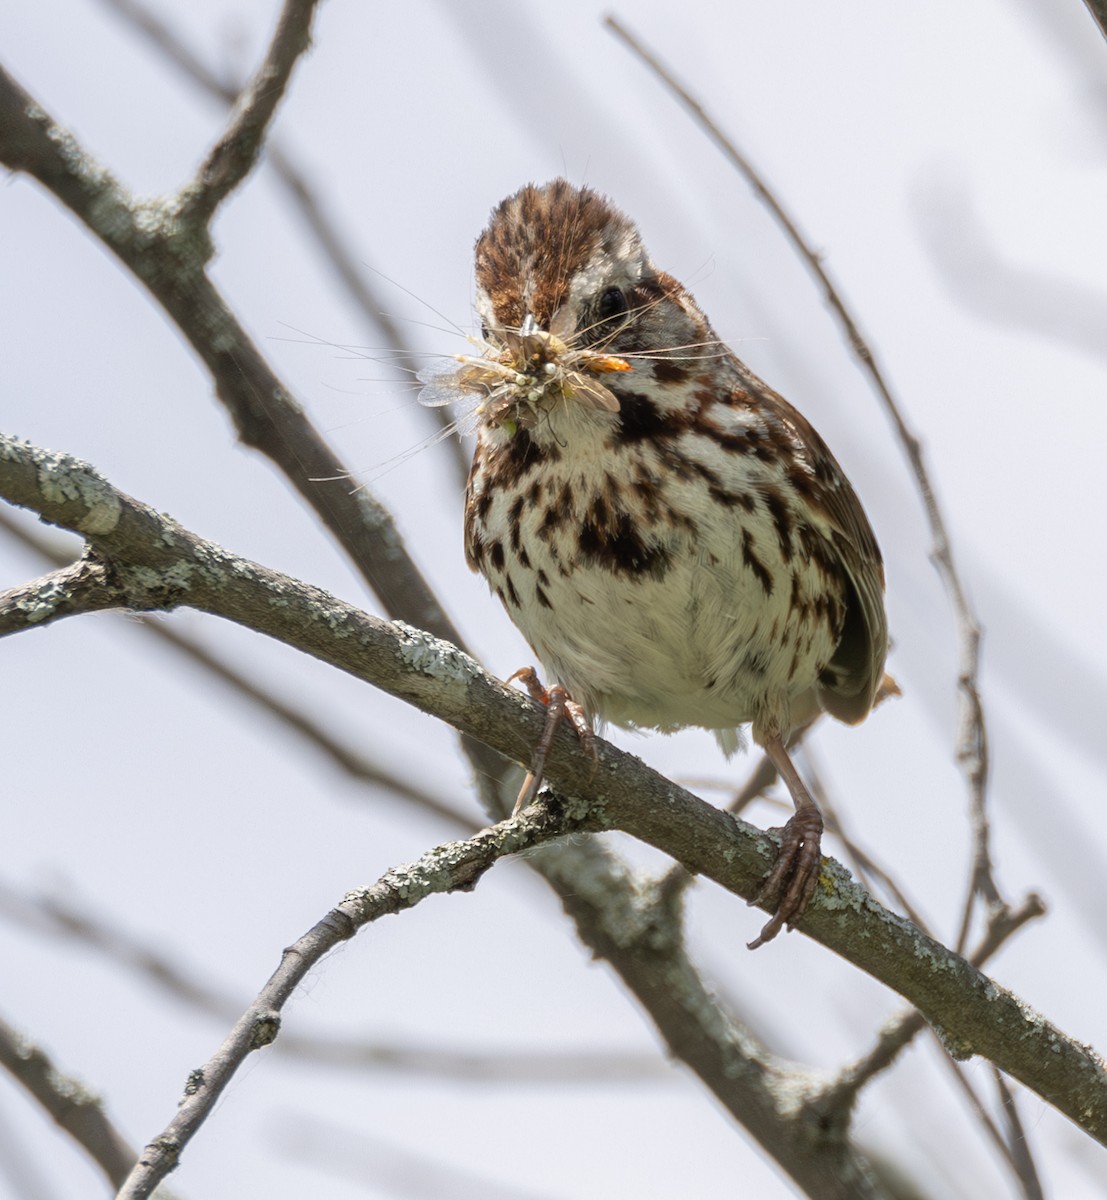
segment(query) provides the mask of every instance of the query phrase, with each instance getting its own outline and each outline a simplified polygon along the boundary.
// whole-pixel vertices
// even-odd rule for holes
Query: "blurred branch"
[[[1107,38],[1107,0],[1084,0],[1086,6],[1094,21],[1095,21],[1104,37]]]
[[[267,150],[267,162],[286,189],[321,254],[363,316],[376,328],[394,356],[393,366],[412,379],[417,371],[415,360],[397,321],[384,309],[382,300],[354,264],[354,257],[321,199],[292,155],[283,145],[270,140]],[[103,4],[139,32],[188,78],[214,97],[229,105],[236,104],[240,89],[234,83],[221,79],[186,44],[183,39],[154,13],[135,0],[100,0]],[[452,437],[447,444],[458,481],[463,483],[468,471],[467,457],[461,441]],[[452,417],[447,407],[420,407],[440,428],[451,422]]]
[[[347,1130],[309,1118],[288,1116],[280,1120],[272,1135],[272,1144],[277,1151],[374,1195],[404,1197],[421,1200],[549,1200],[550,1192],[521,1191],[516,1184],[508,1188],[490,1178],[449,1165],[434,1157],[422,1143],[412,1152],[374,1135],[368,1129]]]
[[[64,1074],[41,1048],[37,1047],[0,1018],[0,1063],[40,1106],[96,1163],[116,1189],[121,1185],[135,1161],[135,1153],[107,1116],[100,1100],[79,1081]],[[160,1200],[170,1200],[169,1192],[159,1191]]]
[[[485,1051],[424,1043],[291,1033],[285,1032],[277,1044],[278,1051],[313,1064],[346,1071],[392,1072],[454,1079],[465,1082],[544,1084],[607,1084],[672,1080],[672,1068],[655,1055],[569,1049]],[[93,914],[86,902],[71,903],[57,896],[24,896],[0,883],[0,914],[30,930],[71,941],[132,972],[178,1001],[219,1021],[233,1023],[242,1008],[239,999],[197,977],[164,953],[159,943],[147,942]]]
[[[950,175],[939,185],[929,186],[915,204],[918,222],[933,263],[945,285],[961,303],[982,318],[1053,339],[1102,361],[1107,360],[1107,292],[1003,259],[964,182]]]
[[[374,920],[410,909],[431,894],[472,890],[483,874],[501,858],[569,832],[577,823],[564,806],[536,802],[518,815],[489,828],[464,842],[446,843],[430,851],[415,862],[392,869],[371,886],[350,892],[342,901],[283,953],[280,965],[210,1060],[190,1075],[177,1111],[162,1133],[148,1144],[118,1193],[118,1200],[143,1200],[176,1165],[183,1150],[206,1119],[234,1074],[252,1052],[272,1043],[279,1034],[282,1008],[308,973],[331,950]]]
[[[837,318],[856,357],[868,373],[909,461],[934,541],[931,556],[952,603],[959,639],[959,687],[962,701],[957,756],[969,787],[974,849],[972,877],[957,949],[964,949],[975,895],[982,895],[991,908],[1004,903],[993,878],[986,807],[988,764],[987,733],[978,684],[980,629],[957,570],[944,517],[927,470],[921,444],[910,429],[876,359],[836,285],[786,209],[745,156],[693,96],[643,43],[612,15],[604,23],[683,104],[703,130],[748,182],[758,199],[764,203],[823,290],[829,306]]]
[[[7,1195],[17,1197],[21,1200],[61,1200],[61,1195],[46,1179],[46,1166],[16,1128],[7,1121],[0,1120],[0,1188],[7,1187]]]
[[[470,818],[432,794],[414,785],[406,775],[397,775],[367,757],[354,747],[342,742],[324,725],[307,712],[264,688],[207,647],[158,618],[135,616],[129,622],[145,635],[156,639],[205,670],[299,736],[351,778],[368,787],[380,788],[401,800],[432,813],[466,835],[475,832],[481,827]],[[59,567],[71,563],[70,555],[0,510],[0,528],[27,548]]]
[[[992,1072],[1001,1104],[1001,1110],[1007,1126],[1006,1144],[1010,1155],[1011,1162],[1021,1186],[1026,1200],[1044,1200],[1044,1193],[1030,1149],[1030,1143],[1018,1112],[1016,1100],[1001,1073],[993,1068]]]
[[[501,684],[456,648],[400,623],[383,622],[317,589],[233,555],[118,491],[85,464],[0,436],[0,494],[57,524],[83,533],[90,545],[78,566],[0,596],[0,631],[39,626],[67,613],[113,606],[144,610],[188,605],[254,628],[362,679],[484,741],[517,763],[527,761],[546,720],[539,706]],[[906,997],[964,1055],[980,1053],[1039,1093],[1092,1136],[1107,1143],[1107,1073],[1099,1056],[1058,1031],[1005,989],[869,897],[831,860],[825,860],[819,890],[799,928]],[[777,849],[766,834],[706,804],[658,775],[635,758],[598,739],[596,760],[581,748],[573,731],[562,728],[551,747],[546,777],[570,796],[596,796],[588,828],[620,828],[748,899],[756,894]],[[624,947],[633,941],[618,907],[635,904],[633,889],[607,875],[589,880],[586,872],[557,880],[567,847],[547,849],[544,866],[569,910],[589,903],[601,921],[581,935],[608,954],[616,937]],[[675,975],[657,972],[657,949],[684,956],[648,910],[651,925],[642,933],[644,953],[632,961],[620,960],[620,971],[637,992],[673,994]],[[727,1095],[725,1062],[719,1055],[692,1063],[706,1080]],[[681,1035],[715,1043],[706,1028],[682,1026]],[[746,1055],[743,1070],[764,1076],[765,1067]],[[595,902],[597,888],[609,902],[605,914]],[[779,1148],[781,1109],[773,1126]],[[687,986],[704,988],[693,976]]]
[[[1001,1096],[1005,1094],[1008,1100],[1005,1124],[1009,1132],[1009,1137],[999,1127],[961,1065],[938,1039],[944,1052],[941,1057],[956,1085],[963,1094],[985,1133],[1013,1174],[1025,1200],[1042,1200],[1036,1169],[1027,1144],[1019,1140],[1015,1133],[1021,1126],[1013,1098],[1002,1082],[1002,1074],[993,1067],[993,1075],[1000,1084]]]

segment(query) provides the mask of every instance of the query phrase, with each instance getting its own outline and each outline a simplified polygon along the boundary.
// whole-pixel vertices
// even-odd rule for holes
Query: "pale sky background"
[[[927,5],[650,2],[615,8],[696,91],[790,206],[853,306],[925,448],[966,581],[986,630],[981,680],[992,736],[991,810],[999,879],[1010,900],[1040,890],[1051,910],[1002,951],[991,972],[1075,1038],[1107,1048],[1104,900],[1107,655],[1104,621],[1107,406],[1107,48],[1079,0],[937,0]],[[969,867],[965,788],[954,764],[956,649],[949,605],[928,559],[929,537],[898,444],[808,276],[744,184],[663,90],[599,24],[604,7],[587,1],[366,4],[328,0],[275,126],[274,139],[305,169],[382,299],[424,354],[457,353],[471,324],[471,250],[492,206],[523,183],[563,174],[607,192],[636,220],[657,263],[688,282],[722,337],[820,428],[861,494],[887,558],[894,672],[906,694],[858,729],[820,728],[814,751],[855,836],[892,871],[943,939],[954,939]],[[364,793],[194,667],[183,667],[123,617],[75,618],[0,645],[3,888],[60,895],[168,954],[246,1005],[290,943],[346,892],[451,835],[433,820]],[[543,1086],[308,1068],[266,1050],[241,1070],[171,1182],[182,1197],[672,1197],[789,1197],[795,1192],[682,1069],[651,1082]],[[221,544],[376,610],[340,553],[270,465],[237,447],[204,371],[132,278],[38,185],[16,176],[0,190],[0,429],[89,460],[117,485]],[[463,1049],[593,1049],[657,1055],[657,1039],[605,968],[589,963],[552,899],[518,862],[494,869],[473,895],[436,899],[371,929],[322,965],[288,1011],[285,1029]],[[484,663],[503,677],[533,657],[462,556],[459,483],[444,445],[406,457],[431,428],[409,389],[376,360],[380,341],[315,254],[281,186],[263,166],[220,213],[214,276],[255,339],[346,460],[396,512],[408,545]],[[22,84],[136,194],[166,194],[188,179],[226,115],[97,0],[0,5],[0,56]],[[190,1070],[209,1057],[226,1030],[82,947],[40,937],[2,917],[0,1012],[98,1093],[136,1146],[164,1127]],[[863,1051],[901,1001],[795,933],[752,956],[743,948],[764,918],[704,883],[692,898],[693,953],[711,979],[781,1051],[830,1071]],[[476,813],[451,733],[391,699],[249,632],[186,612],[170,618],[382,761]],[[863,1098],[857,1138],[902,1163],[934,1197],[1006,1197],[1015,1191],[926,1039]],[[23,1163],[24,1183],[0,1176],[2,1200],[105,1195],[102,1177],[1,1077],[0,1160]],[[279,8],[275,0],[151,2],[206,61],[241,76],[257,65]],[[1035,1097],[1020,1106],[1048,1194],[1075,1200],[1107,1194],[1107,1155]],[[677,778],[744,779],[747,763],[725,764],[705,734],[616,739]],[[440,1189],[390,1182],[399,1153],[460,1173]],[[42,569],[0,533],[0,588]],[[778,824],[779,812],[763,804],[751,818]],[[368,346],[362,359],[327,343]]]

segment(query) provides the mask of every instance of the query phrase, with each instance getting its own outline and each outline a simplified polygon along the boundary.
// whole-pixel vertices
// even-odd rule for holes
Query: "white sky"
[[[1102,886],[1107,648],[1103,634],[1107,317],[1107,49],[1078,0],[878,5],[649,3],[615,9],[689,82],[790,206],[851,302],[925,447],[965,576],[986,630],[982,684],[992,727],[992,826],[1000,880],[1010,899],[1039,889],[1052,911],[1002,952],[993,973],[1070,1034],[1104,1047],[1107,962]],[[894,671],[906,694],[857,730],[821,729],[815,751],[855,836],[892,870],[944,938],[954,937],[967,874],[965,791],[953,764],[956,656],[948,604],[928,560],[929,537],[890,428],[810,281],[747,188],[653,79],[599,26],[603,7],[589,2],[353,4],[330,0],[276,124],[275,138],[308,172],[390,312],[405,320],[420,352],[455,353],[470,322],[471,247],[493,205],[524,182],[564,174],[608,192],[638,223],[656,262],[688,282],[722,336],[816,423],[857,485],[887,556]],[[121,617],[76,619],[2,643],[3,885],[62,892],[175,956],[246,1003],[289,943],[344,893],[448,835],[383,798],[376,804],[194,668],[182,669]],[[675,1196],[794,1194],[682,1072],[667,1082],[542,1088],[310,1070],[266,1053],[241,1071],[172,1182],[183,1196],[425,1195],[387,1187],[388,1153],[410,1151],[527,1197]],[[13,177],[0,192],[0,429],[88,459],[119,486],[234,550],[372,607],[341,555],[266,462],[237,448],[203,370],[132,279],[36,184]],[[519,864],[503,865],[470,896],[441,899],[372,929],[315,972],[286,1027],[462,1047],[654,1049],[655,1039],[604,969],[588,965],[551,900]],[[369,478],[427,435],[426,416],[383,366],[311,342],[380,344],[310,247],[282,188],[263,167],[218,218],[216,278],[259,344],[351,466]],[[5,66],[137,194],[168,193],[190,176],[225,116],[99,2],[58,0],[0,6]],[[1,1012],[93,1087],[136,1145],[165,1125],[189,1070],[207,1058],[225,1031],[74,945],[40,940],[0,920]],[[830,1069],[864,1050],[896,999],[796,934],[751,957],[744,949],[761,917],[705,884],[691,906],[696,959],[782,1051]],[[387,698],[249,633],[185,613],[172,618],[390,765],[463,802],[468,782],[449,733]],[[856,1132],[944,1196],[1006,1196],[1014,1191],[930,1050],[921,1046],[865,1099]],[[461,556],[459,487],[445,446],[414,455],[372,484],[395,509],[410,548],[488,667],[505,676],[532,656]],[[209,61],[241,74],[257,63],[278,8],[274,0],[151,3]],[[1021,1105],[1048,1192],[1070,1198],[1098,1195],[1107,1157],[1033,1096]],[[48,1197],[101,1194],[98,1176],[0,1079],[0,1125],[14,1129]],[[695,732],[670,739],[619,738],[654,765],[682,777],[742,778]],[[0,588],[38,573],[32,559],[0,534]],[[311,1141],[333,1161],[325,1185],[299,1148]],[[373,1166],[350,1164],[334,1130],[346,1130]]]

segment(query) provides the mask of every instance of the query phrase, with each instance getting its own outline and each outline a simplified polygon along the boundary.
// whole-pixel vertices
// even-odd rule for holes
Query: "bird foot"
[[[546,707],[546,724],[536,746],[531,769],[525,779],[514,806],[512,816],[516,815],[534,799],[541,785],[546,759],[559,726],[565,718],[570,721],[584,749],[591,755],[594,764],[598,761],[594,732],[583,707],[573,699],[567,689],[557,684],[547,689],[541,683],[534,667],[524,667],[513,673],[505,682],[509,684],[516,681],[521,682],[532,699]]]
[[[783,828],[781,835],[781,845],[776,861],[757,895],[748,903],[771,905],[775,912],[756,939],[747,945],[752,950],[770,941],[786,926],[791,929],[804,913],[813,895],[818,879],[821,859],[820,848],[823,820],[817,808],[813,804],[796,812]]]

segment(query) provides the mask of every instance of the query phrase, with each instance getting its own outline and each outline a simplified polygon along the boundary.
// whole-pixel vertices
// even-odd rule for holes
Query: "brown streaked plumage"
[[[787,740],[822,710],[850,724],[862,720],[874,704],[887,650],[881,555],[861,504],[829,449],[805,418],[749,371],[720,341],[684,286],[652,264],[634,225],[601,195],[558,179],[542,187],[529,185],[499,205],[476,245],[477,306],[485,340],[485,357],[467,359],[452,381],[458,390],[480,396],[478,440],[466,498],[465,539],[469,563],[484,574],[554,681],[569,691],[587,718],[666,731],[693,725],[713,730],[728,754],[738,746],[738,727],[748,722],[789,788],[797,810],[784,829],[780,856],[761,893],[775,913],[753,945],[767,941],[801,916],[817,881],[822,820],[788,755]]]

